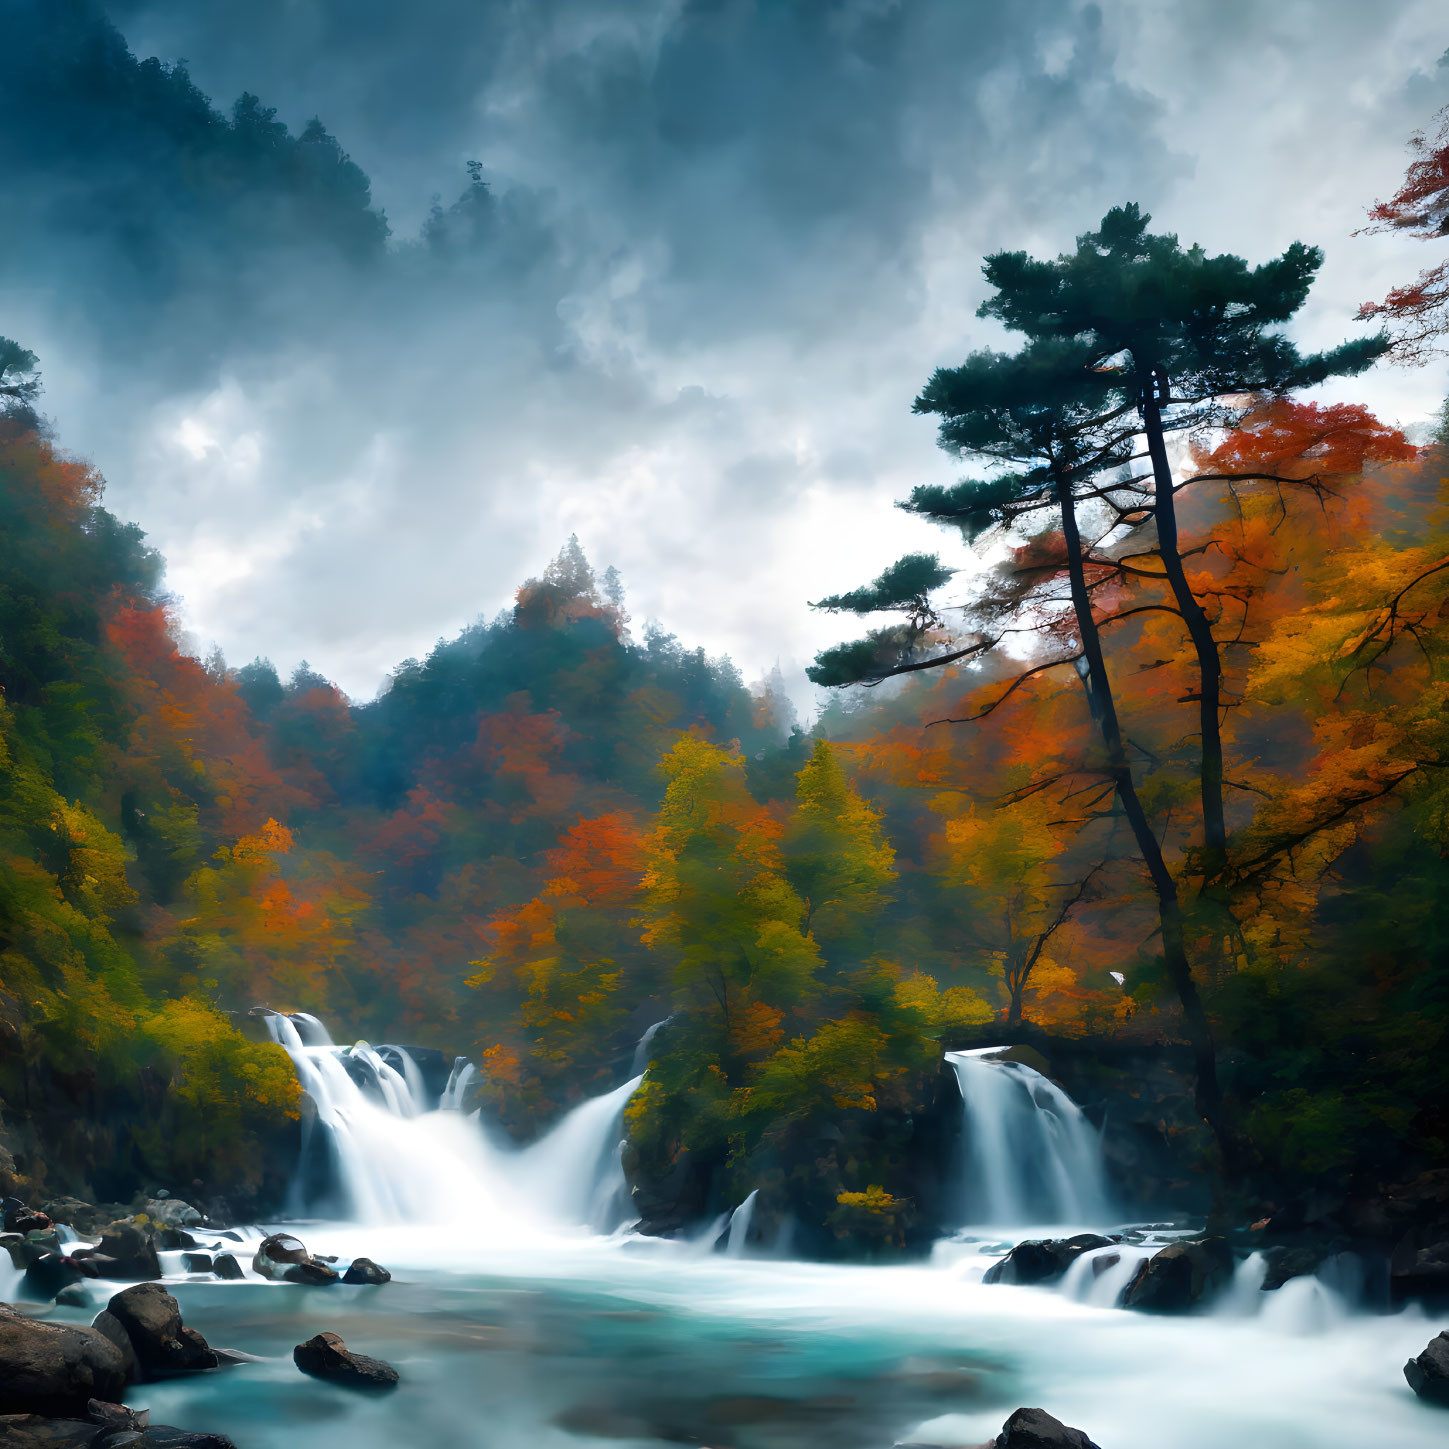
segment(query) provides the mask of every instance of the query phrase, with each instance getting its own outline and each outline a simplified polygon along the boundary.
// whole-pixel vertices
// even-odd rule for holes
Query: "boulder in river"
[[[31,1320],[0,1304],[0,1414],[50,1414],[83,1413],[90,1399],[113,1401],[120,1397],[127,1378],[127,1364],[120,1349],[96,1329]]]
[[[1314,1275],[1329,1254],[1326,1246],[1321,1244],[1303,1244],[1301,1245],[1271,1247],[1265,1251],[1266,1271],[1261,1287],[1264,1291],[1275,1290],[1294,1277]]]
[[[46,1252],[36,1257],[27,1265],[21,1286],[21,1296],[31,1301],[48,1302],[56,1298],[63,1289],[79,1281],[84,1276],[73,1259],[53,1252]]]
[[[1089,1251],[1112,1246],[1121,1238],[1085,1233],[1070,1238],[1049,1240],[1029,1240],[1018,1244],[1005,1257],[988,1269],[983,1279],[984,1283],[1033,1284],[1049,1282],[1063,1275],[1076,1258]]]
[[[138,1284],[112,1297],[105,1311],[98,1317],[94,1326],[114,1340],[111,1323],[118,1325],[130,1343],[139,1377],[147,1381],[182,1373],[216,1367],[220,1360],[198,1332],[184,1327],[178,1303],[159,1283]]]
[[[223,1252],[213,1256],[211,1263],[211,1270],[217,1278],[225,1280],[235,1281],[243,1279],[245,1275],[244,1270],[233,1253]]]
[[[1442,1332],[1431,1340],[1422,1353],[1407,1363],[1404,1368],[1405,1377],[1416,1395],[1429,1402],[1449,1408],[1449,1332]]]
[[[202,1222],[203,1214],[193,1206],[179,1199],[169,1197],[147,1200],[145,1211],[148,1218],[159,1227],[179,1230],[194,1227]]]
[[[1231,1278],[1234,1264],[1231,1249],[1223,1237],[1174,1242],[1143,1262],[1129,1283],[1122,1297],[1122,1306],[1146,1311],[1163,1312],[1182,1311],[1225,1284]]]
[[[323,1286],[341,1281],[335,1268],[311,1254],[300,1240],[288,1234],[274,1234],[264,1239],[257,1249],[252,1262],[253,1270],[268,1279],[308,1285]]]
[[[43,1211],[21,1204],[16,1207],[7,1209],[4,1215],[4,1230],[24,1235],[33,1232],[49,1232],[55,1225],[49,1215]]]
[[[1040,1408],[1023,1407],[1016,1410],[1009,1418],[995,1441],[995,1449],[1098,1449],[1084,1431],[1067,1426]]]
[[[365,1257],[355,1258],[341,1279],[346,1284],[380,1285],[391,1281],[391,1272]]]
[[[396,1386],[399,1381],[398,1371],[383,1361],[348,1350],[341,1336],[324,1331],[294,1348],[294,1362],[301,1371],[312,1376],[353,1387],[386,1389]]]
[[[141,1226],[131,1219],[122,1219],[108,1225],[102,1232],[98,1245],[92,1250],[78,1250],[73,1256],[79,1261],[89,1261],[95,1264],[101,1277],[153,1281],[161,1278],[162,1274],[154,1242]]]

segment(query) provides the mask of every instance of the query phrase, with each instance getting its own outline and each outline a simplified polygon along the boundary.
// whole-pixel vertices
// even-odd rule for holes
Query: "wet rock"
[[[1267,1270],[1261,1287],[1265,1290],[1275,1290],[1294,1277],[1314,1275],[1329,1254],[1322,1246],[1305,1246],[1271,1248],[1265,1251]]]
[[[347,1284],[381,1285],[391,1281],[391,1273],[370,1259],[365,1257],[354,1259],[341,1280]]]
[[[5,1231],[24,1235],[33,1232],[49,1233],[55,1225],[49,1215],[42,1211],[22,1206],[18,1209],[13,1209],[6,1212],[4,1218]]]
[[[211,1254],[200,1252],[188,1252],[183,1254],[182,1262],[186,1271],[196,1273],[210,1273],[214,1271],[214,1260]]]
[[[126,1381],[126,1364],[120,1349],[95,1329],[30,1320],[0,1305],[0,1414],[62,1414],[83,1410],[92,1398],[110,1401],[119,1398]]]
[[[276,1234],[265,1238],[256,1251],[252,1265],[254,1271],[271,1280],[318,1286],[329,1285],[340,1281],[340,1276],[335,1269],[310,1253],[299,1239],[285,1234]]]
[[[1121,1238],[1085,1233],[1067,1239],[1023,1241],[988,1270],[983,1279],[984,1283],[1035,1284],[1049,1282],[1063,1275],[1076,1258],[1089,1251],[1112,1246]]]
[[[382,1361],[348,1350],[342,1338],[332,1333],[321,1333],[294,1348],[294,1361],[299,1369],[306,1374],[349,1386],[363,1388],[392,1388],[399,1382],[399,1375],[396,1369]]]
[[[184,1327],[178,1303],[159,1283],[144,1283],[114,1295],[94,1325],[110,1337],[109,1324],[102,1328],[101,1319],[110,1317],[124,1332],[133,1350],[138,1375],[144,1381],[218,1366],[218,1358],[200,1334]]]
[[[168,1197],[148,1200],[145,1207],[146,1216],[159,1227],[177,1230],[190,1228],[203,1222],[203,1213],[183,1200]]]
[[[149,1410],[133,1410],[122,1404],[102,1401],[93,1399],[88,1403],[86,1416],[88,1421],[108,1431],[139,1431],[147,1427],[149,1420]]]
[[[55,1299],[62,1290],[79,1281],[83,1276],[73,1259],[54,1253],[43,1253],[27,1265],[20,1289],[21,1296],[30,1301],[47,1302]]]
[[[167,1425],[151,1425],[140,1432],[124,1432],[103,1437],[96,1445],[94,1449],[238,1449],[234,1441],[227,1435],[178,1428]]]
[[[1449,1408],[1449,1332],[1442,1332],[1427,1345],[1423,1352],[1404,1366],[1404,1375],[1415,1394],[1429,1402]]]
[[[995,1449],[1098,1449],[1083,1431],[1066,1426],[1040,1408],[1023,1407],[1015,1411],[1009,1418],[995,1442]]]
[[[1397,1297],[1429,1297],[1437,1299],[1449,1297],[1449,1234],[1442,1238],[1436,1233],[1410,1232],[1396,1245],[1390,1260],[1391,1285]]]
[[[234,1255],[228,1251],[214,1255],[211,1270],[219,1279],[234,1281],[243,1279],[245,1275],[244,1270]]]
[[[77,1250],[73,1256],[79,1261],[90,1261],[95,1264],[101,1277],[152,1281],[160,1279],[162,1275],[154,1241],[135,1220],[123,1219],[107,1225],[101,1234],[100,1241],[94,1250]]]
[[[0,1449],[93,1449],[107,1432],[103,1427],[85,1420],[54,1418],[31,1414],[0,1414]]]
[[[61,1290],[56,1296],[55,1301],[58,1305],[86,1309],[91,1308],[91,1298],[84,1288],[78,1285],[72,1285]]]
[[[44,1203],[43,1209],[54,1222],[68,1225],[76,1232],[87,1236],[97,1233],[117,1216],[117,1212],[71,1197],[60,1197]]]
[[[1122,1306],[1146,1311],[1177,1312],[1188,1308],[1227,1282],[1233,1272],[1233,1256],[1226,1239],[1215,1237],[1170,1244],[1141,1264],[1122,1295]]]

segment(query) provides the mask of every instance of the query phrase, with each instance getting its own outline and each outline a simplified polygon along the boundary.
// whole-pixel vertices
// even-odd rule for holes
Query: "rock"
[[[57,1305],[84,1309],[88,1309],[92,1306],[90,1297],[84,1288],[77,1285],[72,1285],[61,1290],[56,1296],[55,1301]]]
[[[210,1273],[214,1271],[214,1260],[211,1254],[200,1252],[188,1252],[183,1254],[182,1260],[186,1271],[196,1273]]]
[[[227,1435],[182,1429],[167,1425],[152,1425],[133,1435],[125,1433],[108,1436],[97,1445],[95,1449],[238,1449],[234,1441]]]
[[[43,1253],[29,1264],[25,1271],[21,1286],[21,1296],[31,1301],[46,1302],[56,1298],[62,1290],[79,1281],[83,1276],[73,1259],[54,1253]]]
[[[245,1277],[244,1270],[234,1255],[229,1252],[216,1254],[212,1259],[212,1271],[217,1278],[233,1281],[240,1280]]]
[[[99,1425],[85,1420],[45,1417],[33,1414],[0,1415],[0,1449],[93,1449],[107,1432]]]
[[[1009,1418],[995,1442],[995,1449],[1098,1449],[1083,1431],[1066,1426],[1040,1408],[1023,1407],[1015,1411]]]
[[[19,1210],[7,1212],[4,1221],[5,1231],[26,1234],[33,1232],[50,1232],[54,1225],[52,1219],[44,1211],[23,1208]]]
[[[203,1214],[193,1206],[179,1199],[159,1196],[147,1201],[144,1213],[159,1227],[179,1230],[192,1227],[202,1222]]]
[[[17,1270],[23,1271],[46,1251],[44,1247],[20,1234],[6,1234],[0,1241],[10,1256],[12,1264]]]
[[[252,1265],[254,1271],[271,1280],[318,1286],[324,1286],[340,1281],[340,1276],[335,1269],[310,1254],[300,1240],[285,1234],[277,1234],[265,1238],[256,1251]]]
[[[1314,1246],[1269,1248],[1265,1254],[1267,1269],[1264,1280],[1261,1286],[1263,1290],[1275,1290],[1294,1277],[1309,1276],[1315,1273],[1328,1255],[1325,1248]]]
[[[1404,1370],[1405,1377],[1416,1395],[1432,1403],[1449,1408],[1449,1332],[1441,1332],[1431,1341],[1420,1355],[1406,1363]]]
[[[1187,1308],[1230,1280],[1233,1269],[1233,1256],[1227,1241],[1218,1237],[1172,1243],[1140,1265],[1123,1294],[1122,1306],[1146,1311],[1177,1312]]]
[[[398,1371],[382,1361],[349,1351],[339,1335],[323,1332],[294,1348],[294,1362],[301,1371],[310,1375],[354,1387],[369,1388],[392,1388],[400,1381]]]
[[[354,1259],[341,1280],[346,1284],[356,1284],[379,1285],[389,1282],[392,1276],[390,1272],[366,1257]]]
[[[112,1338],[108,1325],[102,1326],[101,1319],[110,1318],[121,1328],[131,1344],[139,1377],[144,1381],[218,1366],[218,1358],[200,1334],[184,1327],[176,1299],[158,1283],[143,1283],[114,1295],[94,1326]]]
[[[1023,1241],[988,1270],[983,1279],[984,1283],[1010,1283],[1027,1285],[1047,1282],[1060,1277],[1075,1260],[1085,1252],[1111,1246],[1121,1238],[1085,1233],[1067,1239]]]
[[[110,1431],[140,1431],[147,1426],[149,1419],[149,1410],[135,1411],[120,1403],[111,1403],[93,1399],[87,1404],[87,1417],[88,1421]]]
[[[1437,1233],[1410,1232],[1395,1246],[1390,1261],[1391,1282],[1397,1297],[1449,1297],[1449,1236],[1440,1238]]]
[[[63,1414],[83,1410],[90,1399],[118,1400],[126,1382],[126,1362],[119,1348],[94,1329],[30,1320],[0,1305],[0,1414]]]
[[[110,1224],[103,1230],[97,1248],[89,1251],[77,1250],[73,1256],[79,1261],[89,1260],[98,1265],[100,1277],[157,1281],[162,1275],[155,1245],[150,1236],[134,1220],[124,1219]]]
[[[43,1209],[54,1222],[68,1225],[77,1233],[88,1235],[95,1233],[115,1218],[116,1214],[105,1209],[72,1197],[60,1197],[44,1203]]]

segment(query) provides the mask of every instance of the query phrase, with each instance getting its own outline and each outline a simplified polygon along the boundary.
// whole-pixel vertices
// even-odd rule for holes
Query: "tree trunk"
[[[1232,1174],[1237,1160],[1225,1121],[1213,1037],[1186,951],[1181,907],[1177,888],[1138,793],[1122,739],[1109,677],[1085,579],[1080,538],[1069,481],[1059,476],[1057,482],[1071,591],[1085,667],[1081,672],[1091,715],[1106,749],[1108,770],[1158,901],[1164,963],[1183,1010],[1184,1025],[1194,1060],[1196,1109],[1215,1135],[1225,1173]]]
[[[1200,684],[1200,795],[1204,836],[1201,868],[1205,887],[1220,878],[1228,864],[1223,796],[1224,769],[1221,730],[1222,667],[1217,642],[1206,614],[1187,581],[1180,551],[1172,474],[1166,452],[1160,407],[1151,376],[1139,367],[1140,405],[1154,476],[1154,519],[1163,567],[1196,654]]]

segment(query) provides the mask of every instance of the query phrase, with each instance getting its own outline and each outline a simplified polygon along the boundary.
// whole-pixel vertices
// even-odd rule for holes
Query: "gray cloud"
[[[499,605],[571,532],[625,575],[631,609],[760,673],[780,657],[788,676],[841,625],[808,612],[804,600],[857,583],[904,549],[946,541],[888,506],[916,482],[950,473],[909,401],[930,370],[985,335],[975,318],[981,253],[1008,244],[1055,251],[1111,204],[1138,198],[1168,227],[1256,257],[1298,235],[1332,243],[1325,293],[1308,326],[1337,336],[1355,304],[1424,262],[1401,243],[1346,239],[1367,198],[1393,184],[1404,135],[1432,111],[1434,6],[1414,0],[1360,6],[1082,6],[1067,0],[536,1],[528,4],[352,0],[125,0],[108,8],[136,52],[180,59],[219,105],[253,90],[296,130],[317,114],[367,174],[394,227],[387,261],[360,269],[314,249],[244,258],[219,245],[144,321],[157,356],[117,357],[132,311],[78,319],[34,256],[0,274],[3,327],[44,353],[51,408],[67,443],[91,454],[109,475],[113,508],[140,521],[166,553],[191,626],[237,660],[268,652],[285,668],[301,656],[365,696],[397,660]],[[445,263],[411,242],[435,195],[456,196],[466,158],[483,162],[497,205]],[[54,210],[38,226],[41,246],[72,243]]]

